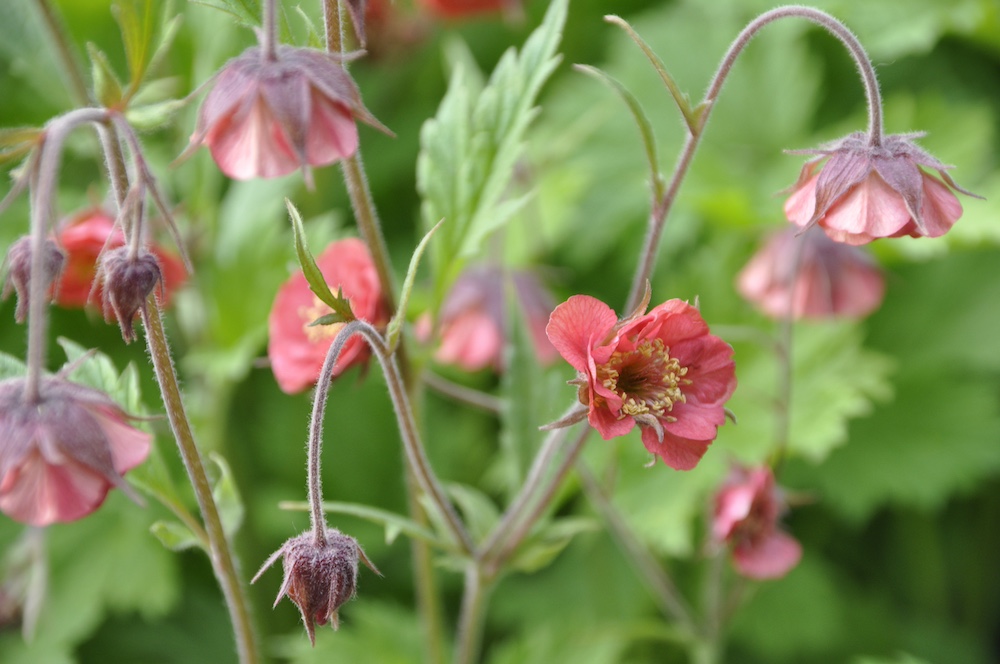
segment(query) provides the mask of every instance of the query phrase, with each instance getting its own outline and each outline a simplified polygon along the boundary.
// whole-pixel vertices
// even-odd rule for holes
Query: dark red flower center
[[[618,394],[623,400],[620,417],[648,415],[669,421],[677,420],[665,414],[671,411],[674,403],[687,401],[681,387],[692,382],[684,377],[688,371],[688,367],[682,367],[677,359],[670,356],[669,349],[659,338],[642,340],[633,350],[613,353],[607,363],[597,367],[597,378],[604,387]]]

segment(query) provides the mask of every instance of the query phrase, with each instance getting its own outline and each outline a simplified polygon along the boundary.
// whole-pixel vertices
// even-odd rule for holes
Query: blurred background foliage
[[[778,478],[801,502],[786,523],[806,549],[802,563],[780,582],[746,583],[723,571],[743,602],[726,629],[728,662],[985,663],[1000,660],[1000,171],[1000,7],[995,0],[827,0],[811,3],[841,18],[869,49],[883,84],[888,132],[927,131],[921,145],[955,168],[955,179],[988,200],[963,199],[966,214],[945,238],[881,241],[873,247],[889,278],[882,309],[861,323],[798,324],[790,458]],[[740,425],[726,426],[700,466],[690,473],[649,468],[637,435],[607,443],[592,438],[584,459],[612,487],[614,502],[697,607],[707,582],[703,543],[709,498],[732,460],[762,462],[772,449],[775,360],[767,345],[742,332],[749,326],[768,336],[777,329],[736,295],[732,281],[766,232],[784,223],[778,192],[795,181],[802,160],[781,151],[809,147],[865,127],[863,94],[852,63],[834,39],[799,20],[768,26],[739,60],[721,97],[664,238],[652,287],[654,300],[698,297],[706,319],[735,346],[740,387],[730,404]],[[338,169],[321,169],[310,193],[298,175],[274,181],[229,182],[204,152],[171,168],[193,130],[196,102],[144,136],[155,170],[176,206],[197,271],[169,315],[173,345],[200,443],[229,460],[248,514],[236,541],[246,576],[281,542],[308,526],[306,513],[278,510],[278,501],[304,499],[304,446],[310,397],[281,394],[265,362],[266,316],[278,287],[295,265],[282,197],[291,196],[304,215],[313,248],[354,230]],[[619,307],[625,298],[648,214],[648,173],[638,133],[619,98],[568,67],[574,61],[599,66],[629,86],[651,117],[668,173],[683,137],[679,115],[644,57],[620,31],[600,20],[609,10],[626,17],[659,54],[683,89],[698,100],[727,45],[747,22],[774,3],[760,0],[573,0],[561,50],[565,59],[546,88],[511,190],[532,197],[510,222],[500,250],[510,264],[539,266],[560,297],[586,292]],[[235,662],[227,617],[207,561],[197,552],[168,553],[148,532],[168,512],[152,502],[142,511],[114,491],[101,511],[79,522],[48,529],[49,591],[32,643],[26,645],[14,623],[0,630],[0,662]],[[513,573],[494,591],[483,660],[492,663],[682,662],[687,658],[640,579],[604,529],[580,534],[550,565],[532,574]],[[394,7],[413,23],[405,33],[373,36],[372,54],[351,66],[370,110],[396,133],[395,139],[361,128],[365,161],[397,272],[402,274],[420,234],[415,172],[421,124],[435,113],[455,61],[471,59],[488,74],[506,47],[523,42],[548,3],[528,1],[523,21],[432,22],[401,0]],[[330,523],[358,538],[386,577],[361,572],[360,599],[343,608],[340,632],[322,632],[311,650],[290,602],[270,610],[280,574],[271,572],[251,590],[270,656],[292,662],[414,662],[422,647],[413,605],[410,551],[404,537],[387,542],[381,527],[339,514]],[[353,370],[336,382],[331,394],[324,465],[326,498],[406,512],[400,446],[380,372]],[[481,487],[499,500],[509,493],[511,467],[533,451],[541,436],[510,433],[514,417],[498,419],[428,393],[422,406],[430,457],[445,480]],[[73,105],[31,1],[9,0],[0,5],[0,126],[39,125]],[[182,98],[254,39],[219,9],[177,0],[161,4],[184,19],[162,71],[164,94]],[[568,367],[541,368],[523,359],[524,343],[514,343],[512,371],[504,378],[438,368],[456,381],[529,403],[538,425],[573,398]],[[161,411],[141,344],[126,347],[98,312],[54,310],[53,332],[106,353],[120,370],[134,363],[148,413]],[[92,41],[124,72],[125,58],[107,0],[56,1],[78,49]],[[96,142],[80,134],[65,162],[58,208],[65,214],[107,196]],[[0,307],[0,350],[23,358],[25,338],[9,300]],[[23,197],[3,216],[0,246],[27,232],[27,207]],[[152,421],[166,472],[183,477],[165,422]],[[572,481],[559,504],[559,514],[595,515]],[[441,573],[447,617],[454,618],[461,589],[459,574]],[[292,3],[285,3],[285,35],[306,44],[308,29]],[[0,541],[8,549],[23,529],[3,516]],[[319,24],[318,2],[305,0],[300,9]],[[412,318],[431,296],[417,292]],[[53,363],[64,355],[53,340]]]

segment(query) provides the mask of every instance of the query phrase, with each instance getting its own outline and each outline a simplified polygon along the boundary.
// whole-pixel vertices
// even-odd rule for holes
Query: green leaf
[[[449,545],[433,532],[408,518],[389,511],[361,504],[337,502],[323,502],[323,511],[329,513],[344,514],[361,518],[384,527],[386,535],[386,542],[391,544],[400,533],[412,538],[421,540],[439,549],[447,549]],[[287,510],[307,511],[311,508],[307,502],[281,502],[278,507]]]
[[[572,517],[559,519],[546,523],[522,543],[510,564],[511,568],[527,573],[533,573],[549,565],[569,544],[577,534],[599,531],[599,525],[594,519],[583,517]]]
[[[110,358],[102,353],[89,351],[78,344],[62,336],[56,340],[66,354],[69,363],[82,361],[68,376],[75,381],[105,393],[131,414],[138,415],[142,413],[141,398],[136,370],[131,365],[120,373]]]
[[[448,484],[448,491],[455,502],[474,542],[482,542],[492,531],[500,517],[499,511],[491,498],[481,491],[468,485]]]
[[[230,538],[237,532],[243,521],[245,513],[245,509],[230,468],[224,457],[215,452],[209,452],[209,459],[219,468],[219,476],[212,488],[213,497],[218,509],[224,532]]]
[[[542,24],[528,39],[520,53],[510,50],[504,54],[485,87],[477,94],[465,66],[459,62],[451,77],[448,90],[434,118],[426,121],[421,131],[421,150],[417,166],[417,186],[422,198],[422,217],[426,230],[443,218],[448,221],[432,254],[434,266],[435,297],[438,302],[460,270],[462,262],[476,253],[483,239],[507,220],[523,204],[524,199],[502,202],[517,161],[523,153],[523,136],[536,112],[535,103],[538,93],[559,62],[556,52],[566,15],[567,0],[557,0],[551,3]]]
[[[259,26],[261,21],[261,15],[259,3],[255,0],[190,0],[191,3],[206,6],[222,11],[234,17],[241,26],[248,27]]]
[[[152,43],[154,28],[153,5],[151,0],[117,0],[111,9],[120,27],[130,77],[129,88],[130,92],[137,90],[145,75]]]
[[[91,71],[96,99],[102,106],[110,108],[118,107],[123,98],[123,88],[107,57],[96,45],[88,42],[87,49],[91,62]]]
[[[19,358],[0,351],[0,380],[20,377],[25,375],[27,371],[26,363]]]
[[[325,279],[307,245],[305,232],[300,214],[291,201],[286,198],[285,202],[291,219],[294,233],[295,247],[300,266],[312,292],[323,302],[329,306],[340,318],[337,322],[347,322],[355,320],[349,301],[343,297],[341,289],[335,296],[330,290]]]
[[[390,355],[396,348],[402,328],[402,323],[405,317],[410,295],[412,291],[421,258],[431,238],[444,222],[443,218],[427,232],[416,248],[411,258],[400,296],[399,304],[396,313],[386,329],[386,343]]]
[[[150,531],[160,542],[163,546],[172,551],[181,551],[197,547],[201,547],[205,545],[184,525],[178,522],[172,521],[157,521],[150,526]]]
[[[139,130],[148,131],[162,127],[172,120],[175,114],[188,103],[184,100],[177,100],[173,99],[146,105],[130,105],[126,111],[125,116],[129,123]]]

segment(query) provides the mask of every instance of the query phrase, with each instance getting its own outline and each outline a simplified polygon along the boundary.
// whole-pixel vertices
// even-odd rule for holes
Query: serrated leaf
[[[504,54],[484,88],[477,94],[473,91],[466,68],[459,62],[451,77],[448,90],[435,117],[425,123],[421,131],[421,149],[417,170],[418,189],[422,197],[422,216],[426,229],[443,217],[448,223],[433,251],[435,296],[438,302],[460,270],[462,261],[477,253],[482,241],[491,231],[505,223],[516,206],[499,207],[523,148],[524,133],[536,113],[535,102],[541,87],[559,62],[557,50],[568,6],[566,0],[557,0],[551,4],[541,25],[529,37],[520,53],[510,50]]]
[[[300,214],[290,200],[286,198],[285,203],[292,222],[296,252],[301,269],[312,292],[323,302],[329,306],[341,318],[335,322],[346,322],[355,320],[349,301],[343,297],[341,289],[335,296],[331,291],[312,254],[308,249],[305,231]]]
[[[112,360],[101,352],[92,353],[78,344],[60,336],[57,341],[66,354],[69,362],[74,363],[86,357],[69,375],[73,380],[105,393],[127,410],[142,402],[138,393],[138,383],[125,378],[119,373]]]
[[[414,539],[418,539],[442,550],[448,548],[448,544],[433,532],[410,519],[398,514],[366,505],[353,503],[333,502],[323,502],[323,512],[338,514],[344,514],[360,518],[385,527],[386,543],[392,543],[400,532]],[[309,511],[309,504],[305,502],[283,502],[278,505],[281,509],[305,511]]]
[[[231,538],[238,530],[244,519],[245,509],[230,468],[223,456],[211,451],[208,458],[218,467],[219,475],[212,488],[212,494],[220,515],[224,532]]]
[[[91,71],[96,99],[103,107],[114,108],[119,106],[123,98],[123,88],[107,57],[96,45],[88,42],[87,49],[91,62]]]
[[[25,362],[19,358],[0,351],[0,380],[25,376],[27,369]]]
[[[544,525],[524,541],[511,561],[510,568],[527,573],[533,573],[549,565],[569,544],[576,535],[587,532],[593,532],[599,530],[597,522],[592,519],[583,517],[557,519]]]
[[[171,521],[157,521],[150,526],[150,531],[160,542],[163,546],[172,551],[181,551],[197,547],[202,547],[202,542],[185,526],[179,522]]]
[[[130,105],[125,114],[127,121],[137,129],[145,131],[159,128],[170,122],[176,112],[183,108],[188,103],[184,100],[169,100],[146,105]]]

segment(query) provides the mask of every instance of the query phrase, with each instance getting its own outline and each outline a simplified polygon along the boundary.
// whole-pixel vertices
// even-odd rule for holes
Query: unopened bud
[[[126,246],[106,252],[103,260],[105,312],[110,308],[120,326],[124,340],[128,343],[136,339],[133,323],[136,313],[144,307],[148,297],[162,279],[162,274],[156,257],[150,253],[142,252],[132,256]]]
[[[23,236],[12,244],[7,255],[8,275],[1,294],[5,300],[13,290],[17,295],[17,303],[15,311],[15,318],[18,323],[23,323],[27,317],[30,287],[32,256],[30,236]],[[62,271],[65,259],[64,254],[52,240],[45,240],[42,247],[43,253],[42,265],[43,269],[44,289],[46,293]]]

